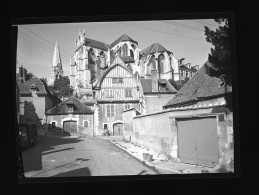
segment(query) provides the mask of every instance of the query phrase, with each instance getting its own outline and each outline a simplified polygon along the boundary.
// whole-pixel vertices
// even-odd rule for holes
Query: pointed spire
[[[62,65],[61,58],[59,50],[58,43],[56,42],[54,51],[53,58],[52,66],[58,66],[62,68]]]

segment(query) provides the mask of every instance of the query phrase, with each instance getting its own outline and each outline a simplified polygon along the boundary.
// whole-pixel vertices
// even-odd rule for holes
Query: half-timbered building
[[[141,110],[141,98],[140,87],[139,83],[135,78],[130,70],[126,66],[120,56],[117,56],[111,65],[102,75],[97,83],[93,86],[95,99],[97,102],[97,107],[95,111],[95,121],[96,133],[97,135],[102,133],[103,129],[107,127],[111,131],[113,135],[122,135],[123,131],[122,112],[125,110],[132,108],[136,108],[137,110]]]

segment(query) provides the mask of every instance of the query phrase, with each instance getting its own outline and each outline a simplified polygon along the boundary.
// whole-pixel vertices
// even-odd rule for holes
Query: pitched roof
[[[93,111],[82,103],[76,98],[74,96],[70,96],[70,97],[54,107],[44,113],[47,115],[53,115],[70,114],[93,114]],[[67,104],[72,104],[76,107],[73,109],[73,113],[68,113],[67,110]]]
[[[84,39],[84,44],[88,46],[89,46],[100,49],[107,51],[108,51],[109,47],[109,45],[105,43],[91,39],[87,38]]]
[[[164,52],[173,53],[169,51],[162,46],[158,43],[153,43],[153,44],[142,50],[141,53],[145,55],[157,52]]]
[[[113,47],[120,42],[125,41],[129,41],[134,42],[138,44],[138,43],[139,42],[135,41],[127,35],[125,34],[124,34],[112,43],[110,44],[110,48],[114,48]]]
[[[159,92],[153,92],[152,89],[152,80],[150,79],[140,79],[140,81],[143,91],[144,94],[159,93],[175,93],[178,91],[165,79],[158,79],[158,82],[160,86],[162,83],[166,83],[166,90],[165,92],[161,91],[163,92],[157,91]]]
[[[40,79],[34,76],[32,78],[19,85],[20,93],[22,95],[26,95],[31,94],[30,89],[31,85],[35,85],[38,89],[39,90],[35,93],[38,94],[48,94],[48,93],[44,84]]]
[[[134,59],[130,56],[125,56],[127,57],[121,56],[121,58],[124,62],[125,63],[134,62]]]
[[[206,62],[190,80],[181,88],[178,92],[164,107],[171,107],[197,100],[205,98],[213,97],[214,96],[223,95],[228,92],[232,92],[232,88],[229,86],[219,86],[220,80],[219,78],[209,76],[206,72],[206,68],[205,65],[209,62]]]

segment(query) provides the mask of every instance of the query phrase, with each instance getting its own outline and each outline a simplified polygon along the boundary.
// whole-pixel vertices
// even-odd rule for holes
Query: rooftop
[[[152,80],[150,79],[140,79],[140,81],[143,91],[144,94],[159,93],[175,93],[178,91],[165,79],[158,79],[158,81],[159,85],[164,84],[162,83],[166,84],[166,91],[164,92],[159,92],[161,91],[155,92],[153,92],[152,89]]]
[[[164,52],[173,53],[169,51],[162,46],[158,43],[153,43],[153,44],[142,50],[141,53],[145,55],[157,52]]]
[[[206,64],[209,64],[209,62],[206,62],[190,80],[180,89],[177,93],[164,107],[172,107],[180,105],[187,103],[191,101],[195,101],[200,99],[209,98],[214,96],[218,96],[223,95],[229,92],[232,92],[232,88],[230,86],[220,85],[221,80],[218,78],[209,76],[206,71]]]
[[[114,48],[113,47],[120,42],[125,41],[129,41],[134,42],[138,44],[138,43],[139,42],[135,41],[127,35],[125,34],[124,34],[112,43],[110,44],[110,48]]]

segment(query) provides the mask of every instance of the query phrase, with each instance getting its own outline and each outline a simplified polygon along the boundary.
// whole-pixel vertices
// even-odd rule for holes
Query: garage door
[[[66,121],[63,123],[63,127],[64,131],[71,133],[77,133],[77,121]]]
[[[114,126],[113,130],[114,128],[113,135],[117,136],[122,135],[123,135],[123,124],[121,123],[118,123],[114,124],[113,128]]]
[[[206,166],[210,167],[214,167],[219,164],[218,149],[218,141],[217,130],[216,117],[207,117],[205,118],[195,118],[177,119],[178,133],[179,158],[181,162],[198,165]]]

